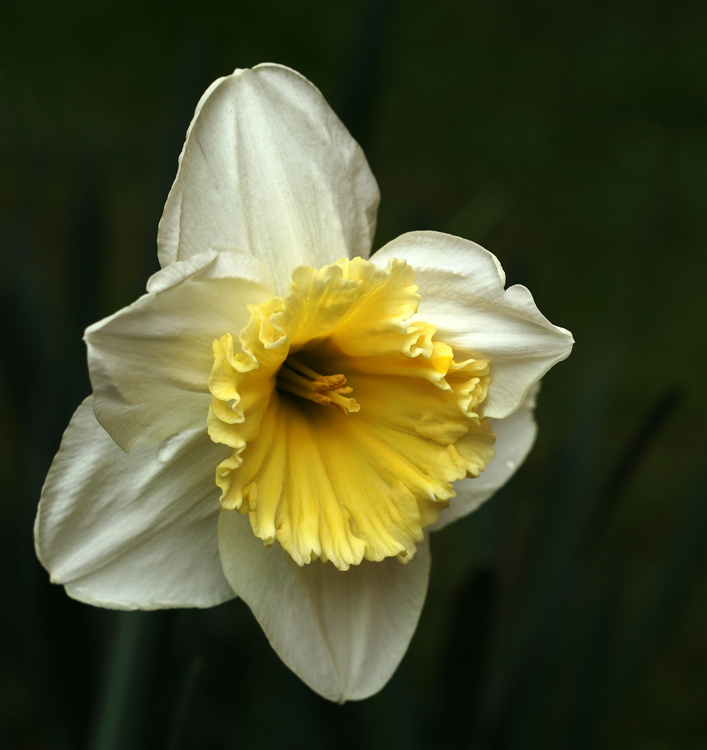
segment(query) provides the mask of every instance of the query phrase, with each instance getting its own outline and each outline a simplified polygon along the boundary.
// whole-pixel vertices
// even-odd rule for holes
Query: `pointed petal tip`
[[[574,341],[570,332],[551,323],[539,310],[529,290],[524,285],[514,285],[504,290],[505,276],[497,257],[477,244],[452,235],[429,231],[408,233],[394,240],[376,253],[372,259],[379,267],[391,257],[404,258],[413,268],[421,297],[419,317],[435,326],[439,339],[461,352],[468,352],[488,359],[491,364],[491,380],[485,405],[486,416],[505,419],[519,407],[532,384],[544,376],[551,367],[569,356]]]
[[[276,275],[279,292],[286,290],[292,266],[299,262],[319,267],[344,255],[369,255],[371,247],[379,198],[378,186],[362,151],[318,90],[307,78],[290,68],[274,63],[265,63],[249,69],[240,69],[213,84],[199,102],[180,159],[178,173],[166,204],[157,241],[163,266],[211,247],[214,243],[239,245],[264,260]]]
[[[378,563],[363,563],[345,572],[338,571],[331,564],[318,561],[299,568],[278,545],[266,549],[253,534],[247,519],[226,513],[219,518],[219,541],[224,571],[231,585],[252,610],[280,658],[313,690],[326,699],[339,703],[367,698],[383,688],[402,660],[416,627],[426,594],[430,563],[428,540],[421,544],[414,559],[403,566],[394,557]]]

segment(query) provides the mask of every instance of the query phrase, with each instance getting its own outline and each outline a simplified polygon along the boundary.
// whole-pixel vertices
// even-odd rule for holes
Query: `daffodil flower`
[[[92,394],[75,413],[47,477],[36,522],[36,548],[42,563],[73,598],[95,605],[120,609],[211,607],[240,595],[250,607],[282,660],[319,694],[336,701],[366,698],[385,685],[407,649],[424,602],[430,564],[428,534],[475,509],[512,476],[534,442],[533,387],[550,367],[569,355],[571,333],[548,322],[522,285],[504,290],[505,276],[495,256],[470,241],[432,231],[401,235],[370,257],[380,193],[362,152],[314,86],[289,68],[267,64],[218,79],[200,99],[158,231],[160,270],[148,282],[147,293],[130,306],[86,329]]]

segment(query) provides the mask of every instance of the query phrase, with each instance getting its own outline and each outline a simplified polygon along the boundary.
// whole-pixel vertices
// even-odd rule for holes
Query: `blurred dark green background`
[[[0,27],[0,301],[2,309],[0,419],[2,617],[0,621],[0,744],[8,748],[65,750],[417,748],[690,750],[707,747],[707,435],[705,275],[707,140],[707,4],[685,0],[620,0],[439,2],[368,0],[257,3],[39,0],[4,5]],[[43,478],[71,413],[88,391],[82,328],[136,298],[157,266],[154,237],[187,126],[199,96],[215,77],[264,61],[282,62],[302,72],[319,87],[365,149],[383,194],[376,248],[408,229],[439,229],[476,240],[498,255],[512,283],[527,283],[546,316],[575,333],[575,352],[545,379],[538,409],[539,437],[534,452],[513,481],[480,511],[433,538],[432,584],[418,632],[399,671],[378,697],[341,707],[317,698],[280,663],[242,601],[206,611],[115,613],[78,604],[50,584],[33,554],[31,526]]]

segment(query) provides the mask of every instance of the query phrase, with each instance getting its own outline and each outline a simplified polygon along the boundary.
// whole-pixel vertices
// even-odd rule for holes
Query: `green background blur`
[[[0,393],[2,501],[0,508],[0,745],[21,749],[151,750],[420,748],[689,750],[707,747],[707,437],[705,274],[707,143],[707,3],[684,0],[404,2],[361,0],[290,2],[36,1],[4,5],[0,27]],[[247,607],[239,600],[208,611],[115,613],[76,603],[53,585],[33,555],[31,528],[43,479],[72,411],[90,390],[81,335],[85,326],[134,300],[157,267],[155,233],[189,120],[201,92],[218,76],[265,61],[287,63],[315,83],[363,146],[383,193],[376,248],[408,229],[441,229],[479,242],[499,256],[511,283],[526,283],[544,314],[576,335],[575,352],[545,378],[537,413],[540,427],[536,448],[512,482],[481,510],[432,538],[433,568],[429,596],[409,652],[389,685],[373,699],[340,707],[316,697],[279,662]]]

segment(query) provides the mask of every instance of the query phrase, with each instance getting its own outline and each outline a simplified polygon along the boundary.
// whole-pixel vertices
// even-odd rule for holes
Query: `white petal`
[[[454,486],[457,496],[451,500],[450,506],[442,512],[439,519],[432,528],[434,532],[475,510],[507,482],[515,473],[527,456],[535,440],[537,428],[533,415],[538,384],[532,389],[522,406],[506,419],[490,419],[492,430],[496,436],[495,457],[478,478],[469,478],[458,481]]]
[[[247,249],[263,261],[274,274],[279,294],[287,291],[293,267],[304,264],[319,268],[342,257],[369,254],[374,232],[379,191],[362,151],[315,87],[301,75],[283,66],[264,64],[250,70],[240,70],[214,83],[199,102],[180,160],[179,170],[165,207],[158,238],[160,263],[164,266],[220,245],[232,245]]]
[[[404,259],[413,267],[421,298],[419,318],[436,326],[438,338],[455,348],[489,359],[491,363],[491,380],[483,412],[488,417],[504,418],[520,406],[530,389],[553,365],[569,356],[573,342],[570,332],[552,324],[540,313],[528,289],[520,285],[515,285],[504,291],[505,277],[495,256],[474,243],[460,238],[435,232],[414,232],[400,236],[377,252],[370,260],[383,268],[391,257]]]
[[[236,596],[223,575],[218,550],[218,520],[220,505],[214,479],[215,466],[224,458],[224,448],[213,443],[204,432],[191,432],[171,439],[163,446],[139,447],[126,455],[95,420],[90,397],[77,410],[66,432],[45,483],[35,525],[35,542],[38,556],[55,583],[64,584],[70,596],[90,604],[119,609],[146,609],[213,606]]]
[[[136,444],[154,443],[183,430],[205,427],[211,398],[208,383],[212,365],[212,342],[229,331],[236,338],[250,318],[246,305],[265,302],[275,294],[270,274],[260,261],[244,251],[229,250],[220,252],[211,251],[171,265],[154,275],[148,283],[148,293],[128,307],[89,327],[85,333],[96,417],[117,443],[127,452]]]
[[[282,660],[311,688],[326,698],[339,702],[366,698],[381,689],[392,675],[406,651],[417,624],[426,593],[430,564],[428,542],[421,543],[413,560],[405,566],[393,557],[381,562],[365,562],[342,573],[329,563],[313,562],[300,568],[278,544],[268,549],[253,535],[248,518],[234,511],[223,511],[219,525],[219,540],[224,571],[231,585],[250,607]]]

